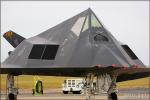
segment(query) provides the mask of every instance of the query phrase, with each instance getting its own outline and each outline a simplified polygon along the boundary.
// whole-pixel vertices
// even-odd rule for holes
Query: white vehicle
[[[72,92],[74,94],[80,94],[82,92],[84,83],[83,84],[83,79],[68,79],[64,80],[64,83],[62,85],[62,90],[64,94],[68,94],[68,92]]]

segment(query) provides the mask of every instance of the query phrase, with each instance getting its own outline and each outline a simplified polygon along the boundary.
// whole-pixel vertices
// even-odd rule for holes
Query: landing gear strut
[[[97,84],[96,88],[96,92],[99,94],[106,92],[108,96],[108,100],[118,100],[117,96],[116,81],[117,75],[111,74],[110,74],[104,73],[106,74],[101,74],[99,75],[98,73],[97,78],[96,86]],[[92,73],[88,73],[85,79],[85,91],[84,89],[86,96],[86,100],[92,100],[95,98],[91,98],[93,97],[91,96],[95,94],[95,92],[93,88],[93,84],[94,74]]]
[[[94,75],[91,73],[87,74],[87,75],[85,79],[85,88],[86,100],[92,100],[93,90],[92,86],[93,84]]]
[[[17,100],[17,97],[18,91],[15,87],[14,89],[14,75],[10,74],[8,74],[7,77],[7,100]]]
[[[111,78],[112,78],[112,81],[109,88],[107,92],[108,96],[108,100],[118,100],[117,94],[116,83],[116,76],[113,75]]]
[[[97,75],[96,78],[96,90],[97,94],[106,93],[108,90],[111,83],[111,78],[109,74],[100,74],[102,75]]]
[[[118,100],[117,96],[116,81],[117,76],[113,74],[109,74],[105,73],[106,74],[101,74],[99,75],[98,73],[97,77],[96,86],[97,84],[96,89],[97,94],[106,93],[107,93],[108,97],[108,100]]]

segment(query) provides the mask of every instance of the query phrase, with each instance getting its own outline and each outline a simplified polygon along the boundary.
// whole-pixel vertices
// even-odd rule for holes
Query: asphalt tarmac
[[[45,93],[42,95],[38,95],[34,96],[30,93],[20,93],[17,98],[17,100],[86,100],[86,95],[82,94],[70,94],[72,93],[66,94],[62,94],[61,91],[52,91],[54,92]],[[148,89],[127,89],[125,90],[119,90],[118,97],[119,100],[150,100],[150,90]],[[103,94],[99,95],[93,95],[91,98],[91,100],[107,100],[107,94]],[[0,100],[6,100],[6,94],[2,93],[4,94],[1,94]]]

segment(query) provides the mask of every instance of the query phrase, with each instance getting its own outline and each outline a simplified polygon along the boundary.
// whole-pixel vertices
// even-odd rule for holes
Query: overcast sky
[[[44,31],[77,14],[89,8],[90,7],[95,13],[99,19],[104,25],[112,34],[118,40],[129,45],[130,47],[135,53],[143,62],[145,65],[149,65],[149,10],[149,1],[91,1],[93,2],[85,1],[70,1],[72,2],[66,1],[28,1],[2,1],[1,4],[1,56],[1,60],[4,61],[8,55],[8,51],[13,51],[14,49],[2,36],[4,32],[11,30],[17,33],[26,38],[28,38],[36,35]]]

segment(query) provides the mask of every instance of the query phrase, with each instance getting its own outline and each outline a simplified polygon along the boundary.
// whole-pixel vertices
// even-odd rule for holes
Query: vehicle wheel
[[[71,93],[76,94],[77,94],[77,91],[74,91]]]
[[[68,94],[68,91],[63,91],[64,94]]]
[[[77,94],[81,94],[81,91],[77,91]]]
[[[81,91],[74,91],[73,94],[81,94]]]
[[[75,91],[75,94],[80,94],[82,92],[79,91]]]

